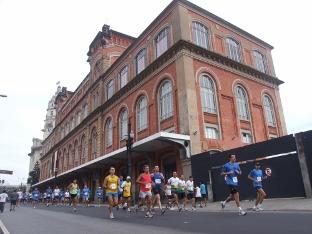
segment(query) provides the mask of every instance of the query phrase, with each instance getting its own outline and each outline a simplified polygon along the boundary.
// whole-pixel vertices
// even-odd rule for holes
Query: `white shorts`
[[[139,196],[140,198],[145,199],[147,196],[152,197],[152,192],[150,191],[145,192],[141,191],[140,190]]]

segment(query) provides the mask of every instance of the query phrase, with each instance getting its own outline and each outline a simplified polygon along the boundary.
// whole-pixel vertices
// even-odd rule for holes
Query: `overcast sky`
[[[0,169],[14,170],[14,176],[0,175],[0,179],[5,179],[11,184],[26,182],[28,175],[29,159],[28,154],[34,137],[42,138],[42,131],[47,105],[49,100],[56,90],[56,82],[59,81],[70,90],[74,90],[86,75],[89,69],[87,58],[88,47],[104,23],[109,24],[112,29],[137,37],[171,1],[167,0],[136,0],[128,1],[116,0],[112,1],[88,0],[49,0],[0,0],[0,94],[6,94],[9,98],[0,98]],[[191,0],[196,4],[262,39],[275,47],[272,53],[277,77],[285,82],[280,88],[288,132],[292,133],[312,129],[311,86],[310,64],[312,51],[311,30],[312,15],[309,1],[278,1],[264,0],[260,1],[248,0]]]

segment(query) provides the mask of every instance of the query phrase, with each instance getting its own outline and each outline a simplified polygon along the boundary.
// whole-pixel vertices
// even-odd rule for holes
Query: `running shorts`
[[[229,189],[231,194],[234,194],[238,192],[238,186],[230,185],[228,185]]]
[[[140,191],[139,196],[140,198],[144,199],[148,196],[150,196],[151,198],[152,194],[151,191],[147,191],[147,192]]]
[[[187,199],[190,200],[194,198],[194,193],[192,192],[188,192],[187,195]]]
[[[109,198],[118,198],[118,192],[113,193],[111,192],[106,192],[105,196]]]

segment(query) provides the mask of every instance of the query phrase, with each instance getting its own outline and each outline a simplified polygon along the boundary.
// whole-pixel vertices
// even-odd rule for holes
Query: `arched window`
[[[202,24],[198,22],[192,22],[192,28],[193,38],[193,42],[197,45],[207,49],[210,48],[210,40],[208,28],[206,27]]]
[[[126,67],[123,67],[119,74],[119,81],[120,89],[124,87],[127,84],[128,80],[128,66],[124,66]]]
[[[144,96],[140,98],[137,104],[137,131],[140,131],[147,128],[147,100]]]
[[[159,93],[159,101],[160,119],[163,120],[168,118],[172,116],[173,114],[173,104],[172,91],[172,87],[171,82],[167,80],[161,85]]]
[[[110,99],[113,95],[114,93],[114,80],[111,80],[107,83],[106,88],[106,100]]]
[[[136,59],[136,74],[138,74],[143,70],[145,69],[145,61],[146,53],[146,49],[143,49],[137,54]]]
[[[169,45],[169,29],[170,28],[166,27],[157,35],[155,39],[156,51],[156,58],[157,58],[161,55],[168,49]]]
[[[105,128],[105,137],[106,147],[108,147],[112,146],[113,140],[113,127],[112,120],[113,119],[109,118],[106,123]]]
[[[66,149],[64,149],[63,152],[63,160],[64,158],[63,163],[63,171],[67,170],[67,165],[68,167],[67,163],[68,165],[68,155]]]
[[[88,114],[88,104],[85,104],[83,110],[84,114],[84,118],[86,118]]]
[[[240,49],[239,43],[234,40],[231,38],[226,38],[226,42],[228,53],[229,58],[230,58],[238,62],[241,62],[241,58]]]
[[[250,120],[249,109],[248,104],[248,100],[247,95],[245,91],[241,86],[237,86],[235,92],[236,90],[236,98],[238,113],[240,121],[241,120]]]
[[[91,139],[92,159],[96,158],[97,154],[97,133],[96,128],[94,128],[91,133]]]
[[[81,163],[84,163],[86,159],[87,155],[87,146],[86,137],[83,135],[81,139]]]
[[[271,99],[268,95],[264,95],[263,102],[265,112],[267,123],[270,126],[275,126],[275,119],[274,108],[273,103]]]
[[[120,140],[122,140],[126,139],[128,132],[128,114],[126,109],[124,108],[121,112],[119,118],[119,122],[120,136]]]
[[[203,112],[213,113],[217,113],[216,97],[215,86],[213,81],[210,77],[206,75],[202,75],[200,78],[201,98],[202,102],[202,106]]]
[[[257,70],[258,70],[264,73],[266,72],[265,65],[265,60],[263,54],[261,54],[261,53],[257,51],[253,51],[254,64]]]
[[[70,121],[70,131],[74,129],[75,125],[75,120],[73,116]]]
[[[74,155],[72,154],[74,153],[73,150],[72,145],[69,145],[68,152],[68,156],[69,154],[68,159],[68,168],[72,168],[73,164]]]
[[[75,141],[74,146],[74,166],[78,166],[79,162],[79,154],[78,141]]]

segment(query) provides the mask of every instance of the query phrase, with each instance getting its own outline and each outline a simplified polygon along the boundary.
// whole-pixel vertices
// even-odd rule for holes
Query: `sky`
[[[48,103],[56,89],[58,81],[70,90],[74,90],[88,73],[87,53],[89,45],[104,24],[108,24],[115,30],[136,37],[144,30],[171,1],[167,0],[134,0],[130,1],[120,0],[111,1],[103,0],[44,0],[0,0],[0,94],[7,94],[7,98],[0,98],[0,169],[14,170],[13,175],[0,175],[0,179],[5,179],[6,183],[13,184],[25,183],[28,176],[29,160],[28,154],[31,149],[33,137],[42,138],[42,131]],[[310,62],[312,51],[312,45],[309,41],[312,35],[310,23],[312,19],[309,2],[304,0],[291,1],[251,0],[190,0],[195,4],[217,15],[274,46],[272,53],[277,77],[285,82],[280,89],[288,133],[292,133],[312,129],[311,87]]]

